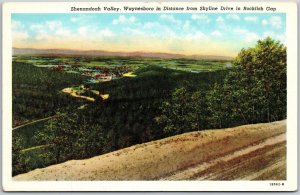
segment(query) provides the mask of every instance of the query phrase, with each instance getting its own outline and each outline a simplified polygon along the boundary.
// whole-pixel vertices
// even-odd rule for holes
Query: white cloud
[[[247,29],[243,29],[243,28],[238,27],[234,29],[233,32],[235,34],[238,36],[243,37],[241,38],[245,40],[245,42],[249,42],[247,43],[251,42],[256,41],[260,38],[256,33],[248,31]]]
[[[220,16],[216,19],[216,22],[223,23],[224,22],[224,18]]]
[[[90,27],[87,26],[83,26],[81,27],[77,30],[80,35],[82,36],[86,36],[88,34],[87,31],[88,33],[88,28]]]
[[[229,14],[225,17],[228,19],[236,20],[240,20],[240,17],[236,14]]]
[[[170,28],[169,27],[165,27],[162,29],[163,33],[162,34],[166,35],[167,36],[169,37],[167,38],[176,37],[176,33]],[[160,33],[157,35],[161,36],[161,33]]]
[[[121,23],[125,23],[126,19],[127,18],[123,15],[122,15],[117,18],[119,19],[114,19],[113,21],[113,25],[114,23],[115,25]]]
[[[172,28],[168,27],[168,25],[162,25],[161,23],[157,22],[145,22],[145,23],[141,25],[143,29],[151,30],[151,31],[150,35],[148,32],[148,36],[161,36],[162,34],[167,36],[170,37],[176,37],[176,34],[173,29],[176,28],[187,32],[192,31],[193,27],[192,29],[191,21],[189,20],[182,21],[178,20],[177,20],[171,15],[162,14],[161,17],[162,20],[166,20],[177,25]],[[158,32],[157,29],[160,29]],[[146,34],[144,31],[143,34]],[[140,27],[137,29],[141,29]],[[137,32],[139,31],[134,31]]]
[[[263,37],[261,38],[271,37],[275,39],[280,41],[280,42],[285,44],[286,42],[286,38],[285,34],[277,34],[276,32],[272,31],[267,31],[263,33]]]
[[[70,20],[72,23],[78,23],[83,25],[88,23],[90,24],[92,20],[93,22],[96,21],[94,22],[99,23],[99,19],[98,19],[95,21],[95,17],[96,19],[95,15],[76,15],[78,16],[71,17]]]
[[[220,31],[216,30],[217,31],[214,31],[210,34],[213,36],[222,36],[222,33]]]
[[[132,16],[130,17],[126,17],[125,15],[121,15],[116,19],[114,19],[112,23],[115,25],[120,24],[131,24],[137,21],[136,17]]]
[[[251,32],[247,32],[245,35],[245,41],[248,42],[257,41],[260,37],[255,33]]]
[[[276,16],[272,16],[269,20],[270,25],[275,28],[278,29],[282,27],[282,21],[280,17]]]
[[[46,24],[48,28],[52,31],[56,30],[60,28],[62,28],[62,22],[60,21],[47,21]]]
[[[30,30],[36,31],[40,31],[44,30],[45,26],[44,28],[44,25],[40,24],[34,24],[30,25]]]
[[[13,40],[17,40],[15,39],[20,40],[24,40],[29,38],[29,36],[27,32],[19,32],[16,31],[12,32],[12,34]]]
[[[276,38],[277,39],[282,43],[286,45],[286,36],[284,35],[277,35]]]
[[[188,31],[190,29],[191,23],[189,20],[186,20],[183,25],[183,30]]]
[[[102,30],[99,32],[100,36],[107,37],[113,37],[114,35],[114,34],[110,29],[106,28],[107,29]]]
[[[129,21],[130,22],[132,23],[136,21],[136,18],[133,16],[132,16],[128,19]]]
[[[52,36],[46,33],[40,33],[36,35],[35,38],[35,39],[39,41],[42,40],[48,40],[52,39]]]
[[[258,17],[254,16],[248,16],[244,18],[245,21],[250,22],[257,22],[258,21]]]
[[[207,38],[207,36],[203,33],[200,31],[195,32],[197,33],[190,33],[185,36],[186,39],[190,41],[197,41],[202,40]]]
[[[191,19],[193,20],[197,20],[203,22],[209,23],[210,21],[209,17],[207,15],[201,14],[192,14]]]
[[[274,37],[275,35],[276,34],[272,31],[268,31],[263,33],[263,37]]]
[[[90,35],[92,35],[98,38],[109,37],[113,37],[115,34],[108,28],[103,29],[99,30],[96,29],[92,26],[81,26],[77,31],[80,36],[87,38],[92,38],[92,36]]]
[[[75,23],[79,21],[81,19],[78,17],[73,17],[69,20],[71,20],[71,22]]]
[[[262,25],[266,26],[269,25],[274,28],[277,29],[283,28],[282,27],[282,21],[281,17],[277,16],[273,16],[268,19],[263,19],[262,21]]]
[[[133,31],[135,32],[132,33],[139,34],[147,34],[147,36],[156,37],[157,39],[157,37],[161,38],[162,36],[162,35],[170,38],[171,37],[176,37],[176,34],[173,29],[169,27],[166,25],[162,25],[158,22],[147,22],[142,25],[142,28],[146,30],[150,30],[151,32],[152,33],[141,31],[140,27]],[[184,31],[185,30],[188,30],[185,28],[189,28],[189,22],[185,23],[178,27],[182,27]],[[161,30],[156,30],[159,29]]]
[[[177,25],[181,25],[182,22],[179,20],[175,19],[173,15],[166,14],[162,14],[161,16],[160,14],[160,18],[163,20],[171,22]]]
[[[265,19],[262,20],[262,25],[268,25],[270,23]]]
[[[144,32],[139,29],[131,28],[127,28],[125,29],[126,31],[127,32],[131,35],[141,35],[146,34]]]
[[[31,24],[29,27],[30,30],[34,32],[36,41],[37,40],[48,39],[52,37],[53,35],[58,36],[60,36],[56,38],[63,38],[71,35],[71,31],[67,28],[64,27],[61,21],[58,21],[54,20],[52,21],[47,21],[43,23],[37,24]]]
[[[144,22],[143,28],[152,28],[160,26],[161,25],[157,22],[146,22],[145,24]]]
[[[235,34],[242,35],[248,32],[248,30],[238,27],[236,28],[234,28],[233,31]]]
[[[55,34],[59,36],[67,36],[71,35],[71,34],[70,30],[62,28],[60,28],[56,30]]]
[[[12,29],[15,30],[19,30],[24,28],[25,27],[24,24],[23,25],[20,21],[12,20]]]
[[[29,36],[28,32],[24,29],[25,27],[25,25],[20,22],[21,21],[12,20],[12,24],[11,24],[12,29],[12,33],[13,43],[18,43],[16,44],[26,41],[29,37]]]
[[[33,24],[30,26],[30,30],[35,32],[36,36],[35,37],[36,40],[40,40],[48,38],[48,35],[46,34],[50,34],[50,31],[45,24]],[[53,33],[52,31],[51,33]]]

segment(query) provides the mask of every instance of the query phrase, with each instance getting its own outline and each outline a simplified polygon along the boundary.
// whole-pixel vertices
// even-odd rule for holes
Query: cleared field
[[[286,120],[271,123],[248,125],[225,129],[200,131],[182,134],[164,139],[134,146],[103,155],[84,160],[73,160],[41,169],[37,169],[28,173],[15,176],[13,180],[286,180]]]

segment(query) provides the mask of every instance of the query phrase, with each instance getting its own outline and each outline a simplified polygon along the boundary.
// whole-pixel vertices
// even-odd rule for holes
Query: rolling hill
[[[169,59],[176,58],[182,58],[201,59],[205,59],[210,60],[208,59],[219,60],[230,60],[234,59],[232,57],[222,56],[198,56],[196,55],[188,56],[180,54],[163,53],[151,52],[139,52],[141,51],[133,52],[115,52],[99,50],[79,50],[57,49],[43,49],[23,48],[13,48],[13,55],[52,55],[73,56],[110,56],[131,57],[140,57],[161,58]]]
[[[83,160],[72,160],[62,163],[15,176],[12,180],[286,180],[286,120],[276,122],[247,125],[232,128],[191,132],[159,140],[137,145],[106,154]]]

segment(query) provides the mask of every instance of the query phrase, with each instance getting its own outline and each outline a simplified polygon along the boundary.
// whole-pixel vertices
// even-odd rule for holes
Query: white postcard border
[[[210,5],[215,6],[224,5],[237,6],[252,5],[275,6],[277,9],[276,13],[286,13],[287,61],[288,66],[287,71],[287,108],[288,112],[287,117],[287,181],[53,181],[49,182],[43,181],[12,181],[11,170],[11,152],[12,136],[11,132],[12,116],[12,70],[11,68],[12,58],[11,13],[101,13],[99,12],[70,12],[70,7],[75,6],[81,7],[100,6],[109,6],[140,5],[155,6],[163,4],[174,6],[186,6],[188,3],[180,2],[172,2],[160,3],[115,2],[69,3],[54,2],[44,3],[5,3],[3,7],[3,57],[2,76],[3,80],[2,93],[3,94],[2,103],[3,108],[2,113],[2,136],[3,150],[2,154],[3,164],[3,178],[2,178],[4,190],[11,191],[293,191],[297,189],[297,116],[297,102],[298,98],[297,93],[297,55],[297,6],[296,2],[289,2],[284,2],[196,2],[188,2],[189,5]],[[284,183],[284,186],[270,186],[270,182],[277,182]],[[244,13],[240,11],[235,11],[231,12],[227,11],[222,13]],[[246,13],[267,13],[261,12],[251,11]],[[203,13],[220,13],[212,11]],[[142,12],[133,12],[137,14]]]

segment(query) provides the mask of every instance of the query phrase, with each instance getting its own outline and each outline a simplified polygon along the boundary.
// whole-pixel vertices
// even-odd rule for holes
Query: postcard
[[[206,2],[45,2],[3,3],[3,55],[2,66],[3,90],[2,104],[3,190],[8,191],[293,191],[297,190],[297,56],[297,3],[292,1],[272,2]]]

